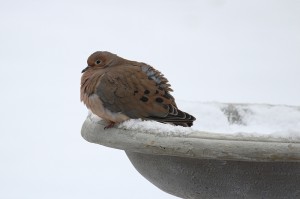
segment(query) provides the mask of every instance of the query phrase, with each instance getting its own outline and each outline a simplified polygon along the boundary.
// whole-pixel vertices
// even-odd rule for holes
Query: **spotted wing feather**
[[[168,81],[161,73],[150,66],[142,63],[134,65],[130,64],[126,65],[116,66],[101,76],[96,92],[105,107],[113,112],[120,112],[131,118],[139,118],[157,120],[155,121],[173,123],[177,125],[187,126],[191,126],[195,118],[187,113],[178,110],[174,98],[169,92],[172,91],[168,82]]]

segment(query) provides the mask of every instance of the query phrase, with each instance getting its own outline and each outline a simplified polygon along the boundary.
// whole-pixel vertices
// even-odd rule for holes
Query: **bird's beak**
[[[91,67],[89,66],[88,66],[84,69],[83,69],[81,73],[83,73],[89,69]]]

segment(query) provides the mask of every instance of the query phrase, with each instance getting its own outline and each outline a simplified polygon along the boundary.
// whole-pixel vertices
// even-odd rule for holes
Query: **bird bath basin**
[[[177,133],[157,133],[155,129],[128,128],[122,124],[118,127],[104,130],[104,125],[103,121],[95,119],[93,115],[89,115],[83,124],[81,133],[84,139],[90,142],[118,149],[124,150],[131,162],[141,175],[162,190],[169,193],[182,198],[296,198],[300,198],[300,129],[297,131],[293,130],[292,137],[283,132],[276,134],[288,136],[277,136],[241,133],[230,134],[226,133],[212,133],[191,129],[186,133]],[[233,125],[247,126],[256,114],[252,106],[247,104],[219,104],[220,109],[225,118]],[[300,107],[280,106],[280,110],[286,109],[291,110],[292,117],[300,115]],[[258,109],[275,109],[279,107],[267,105],[258,105]],[[297,130],[300,121],[291,119]],[[201,117],[205,118],[205,115],[199,116],[195,115],[201,124]],[[243,109],[243,115],[239,111]],[[277,123],[283,122],[279,119]],[[145,122],[140,122],[141,126]],[[159,124],[163,128],[164,124]]]

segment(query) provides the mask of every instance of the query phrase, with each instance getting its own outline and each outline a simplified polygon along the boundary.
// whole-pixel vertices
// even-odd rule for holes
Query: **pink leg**
[[[116,122],[109,121],[109,124],[108,125],[104,127],[104,129],[108,129],[114,127],[115,123]]]

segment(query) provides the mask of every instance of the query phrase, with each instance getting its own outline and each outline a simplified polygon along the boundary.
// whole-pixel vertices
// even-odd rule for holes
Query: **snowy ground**
[[[133,167],[123,152],[86,142],[80,135],[81,126],[87,115],[86,107],[79,101],[79,89],[81,70],[86,67],[86,59],[95,50],[107,50],[129,59],[141,61],[151,64],[168,78],[175,92],[173,94],[180,108],[197,116],[197,120],[193,128],[205,130],[215,129],[224,126],[220,131],[230,133],[233,126],[226,126],[226,120],[213,117],[206,113],[222,114],[217,110],[217,105],[203,107],[198,111],[193,104],[185,103],[179,100],[203,102],[217,101],[222,102],[282,104],[299,106],[300,100],[300,36],[300,2],[291,0],[241,1],[212,0],[208,1],[157,0],[147,1],[132,0],[124,1],[120,0],[32,1],[13,0],[0,2],[0,83],[1,87],[0,110],[0,198],[19,199],[52,199],[69,198],[76,199],[87,198],[92,199],[107,198],[154,199],[170,199],[175,197],[161,191],[143,178]],[[285,113],[278,118],[280,128],[283,116],[298,118],[297,113],[291,112],[284,110],[277,111]],[[265,130],[260,123],[260,132],[273,133],[275,128]],[[272,112],[263,112],[270,116],[274,119]],[[271,123],[274,128],[278,124]]]

